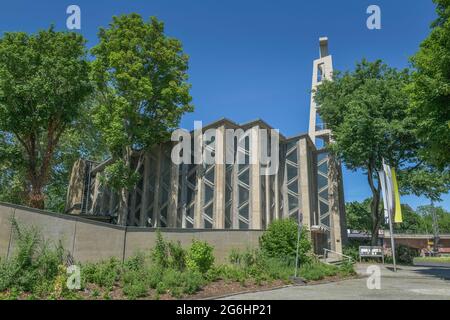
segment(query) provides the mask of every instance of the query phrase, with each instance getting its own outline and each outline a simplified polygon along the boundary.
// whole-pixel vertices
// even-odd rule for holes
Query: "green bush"
[[[326,277],[333,276],[337,274],[338,274],[339,270],[337,266],[325,264],[320,262],[316,263],[309,263],[301,266],[299,273],[300,277],[301,277],[306,280],[320,280]]]
[[[141,252],[137,252],[136,254],[129,258],[124,262],[124,265],[125,269],[129,270],[138,271],[146,267],[146,262],[147,258],[145,254]]]
[[[166,242],[163,238],[161,233],[158,229],[157,233],[155,246],[152,251],[152,260],[155,266],[162,268],[173,268],[181,271],[185,269],[186,263],[186,251],[182,247],[179,241],[175,243],[171,242]]]
[[[286,259],[281,259],[277,257],[271,257],[264,253],[263,251],[255,249],[251,250],[248,249],[243,252],[235,250],[232,251],[229,258],[231,266],[227,267],[223,267],[219,270],[222,272],[221,277],[226,280],[238,281],[242,283],[246,281],[244,279],[256,281],[254,282],[271,281],[277,279],[286,280],[295,273],[292,262]]]
[[[147,274],[148,284],[150,288],[155,289],[156,289],[158,285],[162,280],[163,274],[164,274],[164,270],[154,266],[149,269]]]
[[[81,279],[84,287],[87,283],[92,283],[104,288],[111,289],[119,278],[122,269],[121,262],[115,258],[108,259],[110,260],[97,263],[89,263],[82,266],[81,271]]]
[[[420,254],[418,250],[414,248],[403,245],[398,245],[396,248],[396,252],[397,262],[401,264],[412,264],[414,258],[419,256]]]
[[[159,229],[156,232],[156,239],[155,246],[153,249],[151,253],[153,263],[157,266],[161,267],[162,268],[167,268],[169,263],[168,254],[168,246],[166,242],[165,242]]]
[[[145,269],[143,270],[124,270],[122,277],[123,293],[130,299],[135,299],[140,297],[144,297],[148,295],[148,290],[150,286],[149,281],[148,275]]]
[[[194,239],[192,244],[187,253],[186,258],[186,265],[188,269],[195,272],[199,272],[203,274],[207,273],[214,264],[213,247],[208,244],[207,242],[203,242],[196,239]]]
[[[46,294],[51,294],[55,288],[55,280],[59,273],[59,267],[64,264],[65,257],[63,248],[60,243],[52,248],[48,242],[43,241],[39,231],[34,228],[26,228],[20,227],[16,221],[12,219],[12,223],[14,230],[14,235],[16,242],[15,252],[13,256],[9,261],[0,261],[0,291],[11,290],[19,292],[26,292],[35,293],[40,296]]]
[[[350,244],[343,247],[343,254],[351,257],[354,261],[358,261],[359,259],[359,245],[357,244]]]
[[[342,276],[347,276],[356,275],[356,271],[354,269],[354,262],[346,260],[339,266],[339,274]]]
[[[177,270],[173,269],[167,269],[164,273],[161,282],[158,283],[157,287],[157,291],[159,294],[168,293],[175,297],[179,297],[183,294],[192,294],[199,290],[205,282],[204,278],[198,272],[190,271],[181,272]]]
[[[168,245],[169,256],[169,260],[168,262],[170,267],[180,271],[184,270],[186,266],[186,252],[181,246],[180,242],[179,241],[175,243],[171,242]]]
[[[260,245],[261,249],[267,256],[284,260],[291,263],[295,261],[297,248],[298,230],[298,226],[296,221],[292,219],[284,219],[282,220],[276,220],[271,223],[268,228],[263,234],[260,239]],[[303,226],[300,240],[299,251],[299,259],[300,263],[307,263],[311,261],[311,252],[312,246],[310,241],[308,238],[308,230]]]

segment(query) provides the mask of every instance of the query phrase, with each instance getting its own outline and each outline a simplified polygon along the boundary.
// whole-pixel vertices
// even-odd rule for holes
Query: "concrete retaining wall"
[[[74,258],[78,262],[94,262],[113,257],[123,260],[140,251],[144,251],[153,248],[156,236],[156,230],[152,228],[122,227],[77,217],[54,213],[8,204],[0,203],[0,258],[7,258],[13,255],[16,241],[11,223],[12,217],[22,226],[37,228],[45,239],[55,244],[61,241],[64,247]],[[205,241],[214,246],[214,253],[218,262],[225,262],[232,249],[256,248],[258,245],[262,230],[229,230],[187,229],[162,229],[163,238],[170,241],[179,241],[185,247],[189,246],[194,238]]]

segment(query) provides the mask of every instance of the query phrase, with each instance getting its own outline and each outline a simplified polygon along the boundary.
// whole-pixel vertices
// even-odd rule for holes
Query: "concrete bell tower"
[[[328,38],[326,37],[319,38],[320,52],[320,58],[313,61],[312,90],[315,90],[318,85],[325,79],[331,80],[333,71],[332,57],[329,53],[328,48]],[[320,149],[330,142],[330,130],[326,126],[326,125],[321,119],[317,112],[317,106],[313,98],[313,94],[311,93],[310,110],[309,134],[316,147]]]
[[[347,236],[345,217],[345,204],[344,200],[341,163],[327,151],[326,147],[332,140],[331,131],[323,121],[317,111],[318,107],[315,102],[313,93],[311,94],[310,109],[309,135],[317,149],[316,154],[316,168],[317,174],[316,178],[317,186],[317,209],[319,220],[319,226],[327,231],[328,248],[342,254],[342,244],[346,242]],[[314,90],[325,80],[332,80],[333,70],[332,56],[329,54],[327,37],[319,38],[320,57],[313,61],[312,90]]]

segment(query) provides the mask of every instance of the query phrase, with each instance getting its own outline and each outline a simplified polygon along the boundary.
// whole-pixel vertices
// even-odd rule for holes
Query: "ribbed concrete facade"
[[[260,119],[239,125],[229,119],[222,119],[190,133],[188,138],[193,146],[196,142],[215,157],[216,162],[209,164],[192,162],[175,164],[171,157],[175,142],[164,143],[143,154],[136,154],[133,164],[142,177],[134,189],[129,191],[127,225],[143,227],[258,230],[265,229],[273,220],[290,217],[297,220],[302,216],[302,222],[311,231],[317,253],[325,246],[341,253],[345,230],[345,222],[340,164],[333,159],[321,145],[315,145],[319,138],[329,142],[330,132],[324,128],[315,128],[323,124],[319,121],[314,102],[311,97],[311,126],[308,134],[286,137],[279,133],[274,141],[272,136],[264,137],[261,130],[268,132],[273,128]],[[101,164],[78,160],[73,169],[66,208],[66,212],[118,217],[118,196],[102,184],[101,176],[106,163]],[[326,44],[321,40],[321,54],[328,54],[313,62],[313,88],[324,78],[331,77],[332,64]],[[263,174],[265,165],[262,159],[262,149],[273,145],[275,140],[277,145],[279,164],[276,170],[270,174]],[[215,129],[214,139],[203,139],[209,129]],[[227,134],[230,130],[242,133],[229,140]],[[231,163],[227,161],[230,153],[233,159]]]

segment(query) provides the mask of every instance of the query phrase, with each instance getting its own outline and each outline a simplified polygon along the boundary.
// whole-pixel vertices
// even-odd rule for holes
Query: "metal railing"
[[[324,249],[324,259],[327,259],[329,253],[333,253],[347,259],[349,262],[353,262],[353,258],[349,256],[332,250],[325,248]],[[342,260],[344,260],[343,258]]]

